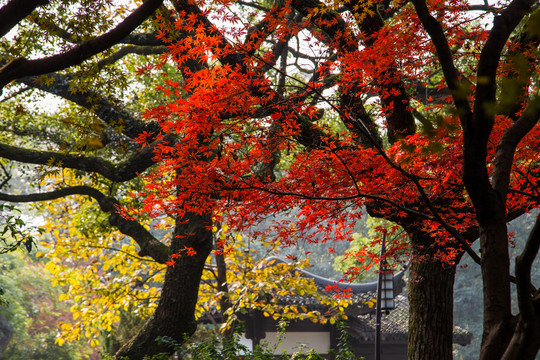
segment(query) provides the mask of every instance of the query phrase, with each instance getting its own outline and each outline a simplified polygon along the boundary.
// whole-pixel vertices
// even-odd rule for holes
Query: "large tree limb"
[[[121,205],[116,199],[106,196],[98,190],[89,186],[82,185],[59,189],[48,192],[22,195],[13,195],[0,193],[0,200],[10,202],[29,202],[48,201],[74,195],[82,195],[91,197],[98,202],[102,211],[109,213],[109,223],[119,229],[123,234],[131,237],[137,242],[140,248],[139,256],[149,256],[159,263],[165,264],[169,259],[169,247],[159,241],[139,223],[134,220],[125,218],[116,213]]]
[[[118,43],[128,35],[152,14],[162,4],[162,0],[147,0],[113,29],[102,35],[86,41],[63,53],[39,59],[31,60],[21,57],[13,60],[0,69],[0,89],[12,81],[22,77],[42,74],[59,71],[78,64],[103,51]]]
[[[128,111],[123,108],[117,106],[111,101],[95,90],[91,90],[73,89],[70,84],[71,78],[69,75],[55,74],[50,74],[46,76],[51,80],[46,84],[39,81],[38,77],[32,76],[19,79],[20,82],[30,87],[44,91],[72,102],[90,111],[95,114],[105,123],[112,127],[122,127],[122,134],[131,138],[135,138],[143,131],[158,133],[159,127],[155,122],[145,122]]]
[[[534,97],[529,105],[525,110],[520,118],[515,122],[505,131],[498,144],[494,162],[494,168],[492,178],[493,187],[500,197],[505,199],[507,195],[511,172],[513,164],[514,154],[518,144],[540,120],[540,106],[538,103],[540,97]]]
[[[389,109],[385,115],[387,124],[388,142],[393,143],[399,139],[415,133],[416,129],[415,121],[410,108],[410,99],[408,95],[402,78],[398,73],[398,66],[396,62],[392,61],[391,65],[381,73],[381,79],[375,79],[375,83],[385,91],[379,90],[379,95],[383,108]],[[375,46],[377,35],[385,25],[377,9],[377,5],[373,4],[371,7],[371,13],[363,17],[357,17],[357,22],[361,30],[365,35],[364,42],[366,46],[371,47]],[[352,13],[357,16],[357,11],[353,9],[361,9],[364,5],[358,1],[351,1],[348,5]],[[354,84],[349,91],[354,92],[363,91]],[[372,118],[370,125],[374,130],[376,127],[375,122]]]
[[[477,130],[479,136],[489,136],[493,122],[494,113],[489,106],[495,103],[497,86],[496,82],[497,70],[500,60],[502,52],[510,35],[528,12],[535,0],[513,0],[500,15],[494,18],[494,24],[491,30],[488,38],[481,52],[478,64],[476,96],[474,106],[474,113],[476,114],[478,123],[471,125],[479,128]]]
[[[515,271],[519,309],[522,317],[527,319],[531,319],[540,315],[535,310],[533,302],[533,294],[531,294],[531,269],[540,249],[540,217],[538,215],[534,226],[528,237],[525,247],[521,254],[516,258],[515,267]]]
[[[178,12],[184,12],[190,16],[196,17],[208,35],[218,40],[216,42],[219,46],[219,50],[216,54],[223,65],[229,65],[233,68],[238,67],[245,68],[245,64],[249,59],[248,52],[234,51],[232,47],[226,38],[204,14],[199,7],[186,0],[177,0],[173,2]],[[324,139],[331,139],[330,135],[325,133],[320,129],[312,126],[312,123],[304,116],[298,113],[295,119],[301,130],[297,140],[303,145],[307,147],[318,147],[326,145]],[[282,108],[284,104],[288,101],[280,96],[272,89],[258,85],[253,85],[249,90],[262,98],[271,99],[267,105],[271,109],[273,104]],[[231,116],[228,114],[222,114],[222,119]],[[294,108],[287,111],[295,112]],[[261,72],[261,79],[263,75]]]
[[[527,240],[524,250],[516,259],[515,268],[517,282],[517,288],[518,304],[520,312],[518,320],[511,340],[501,360],[511,360],[516,359],[531,360],[535,358],[540,346],[540,306],[539,299],[540,291],[536,291],[531,285],[531,274],[532,266],[537,256],[540,249],[540,217],[537,216],[535,224]]]
[[[427,6],[425,0],[414,0],[412,1],[422,25],[429,35],[435,47],[437,53],[437,57],[441,65],[445,78],[446,82],[451,93],[460,118],[465,119],[471,117],[471,109],[467,97],[467,91],[460,80],[459,73],[454,64],[452,53],[442,27],[440,23],[431,15]]]
[[[323,4],[317,0],[311,0],[307,1],[293,1],[291,5],[301,14],[305,17],[310,16],[311,20],[315,25],[312,29],[316,36],[321,36],[319,30],[324,34],[323,40],[330,48],[334,47],[338,49],[338,54],[342,55],[357,51],[359,44],[359,39],[356,38],[350,28],[338,12],[327,8],[323,11],[314,13],[313,10],[322,8]],[[371,145],[370,140],[375,139],[379,144],[383,144],[377,132],[377,126],[374,120],[367,112],[360,97],[362,90],[355,84],[348,84],[340,88],[340,104],[344,113],[348,113],[350,115],[340,118],[358,138],[358,140],[367,146]],[[371,136],[367,137],[363,131],[369,128]]]
[[[14,27],[23,19],[27,16],[35,9],[40,6],[43,6],[49,4],[49,0],[11,0],[5,5],[0,9],[0,37],[2,37],[10,31]]]
[[[106,160],[97,157],[60,153],[62,152],[31,150],[0,143],[0,157],[10,160],[31,164],[42,165],[62,163],[62,167],[67,168],[96,173],[114,182],[122,182],[130,180],[136,177],[155,163],[154,158],[154,149],[160,142],[154,142],[153,144],[142,149],[129,159],[123,163],[116,165]],[[175,136],[174,134],[169,134],[164,137],[163,141],[168,141],[172,142]]]
[[[330,45],[336,46],[342,53],[358,51],[358,40],[354,35],[350,28],[342,17],[337,11],[327,8],[323,11],[312,13],[314,9],[319,9],[323,8],[323,4],[318,0],[295,0],[290,4],[305,17],[310,16],[315,25],[325,34],[325,42]]]
[[[474,104],[474,115],[462,119],[464,138],[463,180],[472,201],[475,206],[478,220],[481,225],[488,222],[501,221],[504,216],[505,201],[492,187],[486,164],[488,142],[494,122],[495,112],[493,108],[496,98],[496,73],[502,51],[511,33],[527,13],[533,2],[532,0],[514,0],[501,14],[495,18],[493,27],[481,53],[478,65],[476,96]]]

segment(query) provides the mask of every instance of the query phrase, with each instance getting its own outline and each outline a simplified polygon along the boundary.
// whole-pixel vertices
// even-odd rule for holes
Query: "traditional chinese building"
[[[246,327],[239,341],[249,349],[253,349],[258,344],[266,344],[273,349],[275,355],[290,354],[302,350],[307,353],[311,348],[327,359],[332,359],[332,353],[338,344],[339,332],[335,325],[329,324],[314,323],[309,320],[297,320],[290,323],[283,334],[280,333],[278,322],[270,317],[265,317],[261,310],[249,310],[246,314],[237,314]],[[324,278],[303,270],[299,270],[304,276],[311,277],[321,292],[329,296],[333,296],[325,289],[329,286],[337,286],[343,289],[349,289],[353,304],[346,309],[347,318],[346,323],[348,330],[350,344],[355,354],[368,360],[374,360],[375,320],[375,308],[372,304],[376,298],[377,282],[359,283],[340,283],[335,280]],[[383,314],[381,325],[381,360],[407,360],[408,304],[406,293],[405,270],[393,275],[395,308]],[[326,311],[325,306],[312,296],[293,295],[281,298],[279,302],[289,305],[298,305],[310,310]],[[471,334],[457,326],[454,330],[454,343],[465,346],[471,342]],[[274,257],[274,261],[282,262]]]

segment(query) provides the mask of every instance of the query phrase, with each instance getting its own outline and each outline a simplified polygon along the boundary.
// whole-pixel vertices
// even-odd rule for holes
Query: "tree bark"
[[[106,33],[86,41],[64,52],[51,56],[38,59],[29,60],[23,57],[17,58],[4,65],[0,69],[0,89],[3,89],[8,83],[21,77],[44,74],[59,71],[79,64],[93,56],[115,45],[128,35],[140,25],[161,6],[163,0],[145,0],[142,4],[115,27]]]
[[[212,249],[212,223],[210,214],[199,214],[189,213],[178,221],[171,245],[171,255],[180,252],[187,247],[192,247],[197,253],[191,257],[183,252],[181,256],[175,260],[174,266],[168,266],[159,303],[154,314],[134,338],[122,347],[116,355],[116,359],[142,360],[144,356],[165,353],[172,354],[175,350],[173,344],[157,342],[157,337],[168,337],[178,344],[183,343],[186,336],[192,335],[196,329],[196,322],[194,316],[198,295],[200,281],[205,262]]]
[[[501,358],[512,336],[513,328],[511,311],[510,286],[510,275],[507,232],[505,218],[499,214],[499,218],[493,216],[493,220],[480,224],[480,242],[482,254],[482,268],[484,304],[484,328],[480,358],[482,360]]]
[[[504,354],[501,359],[506,360],[520,359],[521,360],[534,360],[540,347],[540,317],[537,315],[531,319],[526,319],[521,315],[520,315],[512,337]]]
[[[33,11],[38,7],[48,5],[50,1],[46,0],[12,0],[0,8],[0,37],[3,37],[5,35],[23,19],[29,15]]]
[[[417,360],[434,359],[441,360],[452,360],[453,320],[453,288],[456,265],[443,264],[440,260],[434,259],[435,250],[426,243],[428,235],[411,235],[413,246],[413,262],[411,263],[408,295],[409,301],[408,360]]]
[[[540,346],[540,292],[531,286],[531,269],[540,247],[540,219],[538,216],[535,225],[529,236],[525,248],[521,254],[517,257],[515,267],[515,273],[520,313],[519,317],[512,317],[505,329],[508,333],[500,332],[495,332],[483,345],[481,354],[483,358],[489,359],[491,355],[489,352],[494,348],[499,352],[493,355],[499,355],[503,350],[504,352],[501,359],[505,360],[520,359],[526,360],[535,358]],[[493,344],[505,344],[505,348],[499,349]]]

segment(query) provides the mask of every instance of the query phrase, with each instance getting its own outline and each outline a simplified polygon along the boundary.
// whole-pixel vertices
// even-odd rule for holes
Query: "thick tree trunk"
[[[490,221],[486,221],[480,224],[480,243],[482,255],[482,267],[484,306],[484,327],[480,357],[481,360],[501,359],[513,334],[515,322],[511,314],[510,283],[510,273],[507,232],[506,224],[503,211],[492,212],[496,213],[490,217]]]
[[[433,258],[429,247],[422,247],[417,244],[412,246],[414,259],[411,265],[408,293],[409,299],[409,323],[408,346],[408,360],[417,360],[435,359],[440,360],[452,360],[453,318],[453,289],[456,266],[444,264]],[[416,243],[413,238],[413,244]]]
[[[516,258],[515,275],[520,315],[512,316],[506,308],[509,304],[509,299],[503,296],[497,301],[492,300],[497,291],[505,295],[510,288],[494,278],[487,277],[498,272],[504,275],[508,250],[504,247],[505,241],[501,234],[506,235],[506,229],[503,225],[495,226],[482,226],[482,242],[485,254],[491,245],[491,256],[498,256],[500,260],[498,263],[489,263],[486,257],[483,264],[486,273],[484,283],[491,288],[485,291],[485,308],[490,309],[484,320],[485,335],[481,350],[481,359],[488,359],[499,358],[503,360],[533,360],[536,356],[540,347],[540,293],[531,287],[531,274],[532,266],[540,248],[540,218],[537,218],[536,223],[530,234],[523,252]],[[493,245],[494,240],[498,241],[499,252],[495,254]],[[507,314],[501,318],[496,318],[501,315]],[[500,270],[494,265],[500,265]]]
[[[190,256],[183,252],[181,256],[175,260],[175,266],[168,266],[159,303],[154,314],[134,338],[120,349],[116,355],[117,359],[141,360],[144,356],[162,353],[171,353],[175,350],[173,346],[155,341],[159,337],[168,337],[178,343],[182,343],[186,335],[192,335],[196,328],[194,314],[197,301],[200,281],[205,262],[212,249],[212,243],[211,218],[210,214],[198,215],[190,213],[183,218],[177,225],[175,233],[171,243],[171,255],[190,247],[196,251],[196,255]]]

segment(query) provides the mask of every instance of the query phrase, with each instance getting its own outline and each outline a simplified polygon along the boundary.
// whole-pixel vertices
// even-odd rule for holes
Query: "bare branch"
[[[284,191],[276,189],[248,185],[244,187],[234,188],[225,188],[225,190],[239,190],[256,189],[273,195],[290,196],[296,197],[302,199],[311,200],[334,201],[338,201],[353,200],[363,198],[385,203],[390,205],[411,215],[428,220],[437,221],[432,216],[401,205],[394,201],[385,197],[365,193],[357,192],[356,194],[348,196],[337,196],[333,197],[309,195],[291,191]]]
[[[102,68],[104,66],[112,64],[129,54],[148,55],[162,54],[167,50],[167,46],[150,46],[152,47],[144,46],[136,46],[130,45],[132,46],[127,46],[123,47],[110,56],[102,60],[97,63],[98,68]]]
[[[157,33],[132,33],[125,37],[120,43],[131,45],[142,46],[161,46],[165,44],[157,38]]]
[[[502,9],[488,4],[468,4],[470,5],[466,5],[464,10],[467,11],[482,11],[490,13],[498,13],[502,11]],[[449,8],[452,10],[451,6]]]

